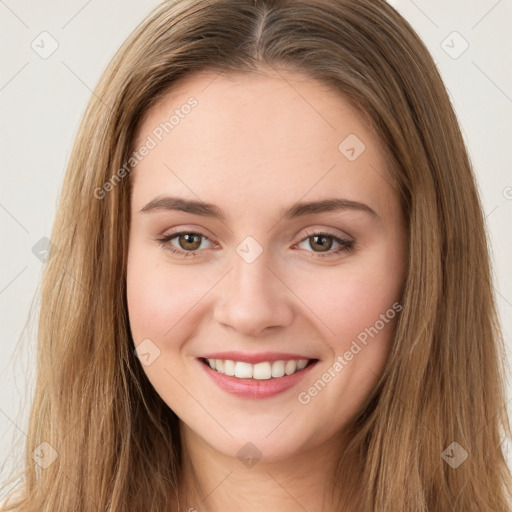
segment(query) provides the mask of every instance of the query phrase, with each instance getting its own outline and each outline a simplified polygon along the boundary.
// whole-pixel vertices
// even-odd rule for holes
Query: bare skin
[[[179,416],[186,458],[180,509],[206,511],[244,510],[331,511],[337,508],[327,489],[344,444],[343,427],[358,411],[381,377],[393,339],[401,288],[406,273],[407,235],[398,195],[390,184],[379,139],[362,117],[338,94],[304,75],[267,70],[246,75],[219,75],[207,72],[185,79],[148,112],[139,129],[137,143],[141,144],[193,95],[198,102],[132,171],[133,187],[127,278],[130,325],[136,347],[148,338],[160,353],[144,370],[156,391]],[[283,352],[306,356],[317,361],[295,386],[268,398],[237,397],[211,381],[200,358],[216,350],[249,353]],[[160,207],[140,212],[152,199],[172,196],[214,204],[225,214],[223,219]],[[300,202],[318,201],[331,197],[352,201],[343,208],[287,218],[282,212]],[[260,460],[249,464],[239,453],[244,446]],[[176,235],[162,244],[156,239],[179,232],[191,234],[185,238]],[[242,255],[259,255],[249,263]],[[313,388],[320,379],[325,385]]]

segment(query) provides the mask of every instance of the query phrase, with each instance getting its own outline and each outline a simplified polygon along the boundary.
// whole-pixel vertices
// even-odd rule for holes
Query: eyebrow
[[[334,211],[347,211],[352,210],[364,212],[369,214],[373,217],[378,218],[379,216],[374,210],[364,203],[343,198],[328,198],[322,200],[297,203],[282,211],[280,216],[288,220],[308,215]],[[146,213],[165,210],[176,211],[181,211],[202,216],[214,218],[222,221],[227,220],[221,209],[215,205],[210,203],[173,196],[157,196],[143,207],[139,213]]]

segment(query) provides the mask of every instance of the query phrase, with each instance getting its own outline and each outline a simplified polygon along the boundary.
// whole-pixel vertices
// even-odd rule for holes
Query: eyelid
[[[201,227],[194,225],[181,225],[176,227],[170,228],[163,230],[159,237],[166,237],[175,234],[192,233],[201,235],[207,239],[211,240],[216,237],[210,235],[209,231]]]
[[[325,228],[319,227],[311,228],[309,227],[304,230],[300,241],[302,242],[305,238],[316,235],[322,234],[322,233],[328,236],[334,237],[342,239],[347,242],[355,242],[355,238],[345,232],[340,230],[336,233],[334,228]]]

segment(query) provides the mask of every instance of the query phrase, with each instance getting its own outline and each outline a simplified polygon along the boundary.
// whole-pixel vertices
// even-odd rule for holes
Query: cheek
[[[175,317],[183,306],[183,300],[178,301],[176,291],[180,284],[174,281],[172,289],[158,268],[142,265],[135,255],[128,266],[127,275],[127,299],[130,323],[133,338],[136,345],[144,338],[161,339],[165,332],[172,328]]]
[[[129,252],[127,272],[127,299],[131,330],[135,344],[146,338],[153,338],[158,341],[175,337],[177,331],[183,328],[183,321],[205,294],[211,286],[209,279],[201,280],[194,278],[193,266],[178,266],[166,265],[164,261],[150,258],[151,251],[143,248],[134,247]]]
[[[297,399],[308,410],[316,410],[319,415],[326,414],[327,418],[322,424],[322,430],[327,435],[332,435],[352,417],[356,414],[371,393],[381,376],[387,360],[392,343],[397,319],[402,308],[400,302],[400,280],[393,276],[367,268],[362,272],[348,272],[329,284],[325,281],[322,294],[317,287],[316,293],[309,296],[311,300],[308,304],[320,317],[324,326],[324,346],[330,353],[316,373],[302,385]],[[311,280],[311,284],[322,284],[317,280]]]
[[[297,294],[321,322],[324,326],[322,330],[332,349],[337,353],[347,350],[352,340],[358,337],[363,338],[370,329],[375,335],[374,327],[383,334],[379,339],[385,338],[392,329],[399,306],[401,283],[400,275],[395,275],[391,272],[386,273],[382,268],[370,266],[356,269],[345,268],[338,273],[325,273],[324,277],[320,274],[298,280]]]
[[[193,326],[188,322],[190,312],[201,296],[196,281],[192,287],[189,280],[179,268],[175,269],[152,256],[152,251],[142,245],[133,244],[128,254],[127,277],[127,300],[130,328],[134,345],[144,347],[144,352],[149,353],[149,360],[141,366],[153,387],[163,400],[175,411],[181,411],[189,401],[189,395],[173,376],[180,375],[179,381],[183,381],[180,354],[181,342],[192,335]]]
[[[344,411],[340,411],[337,420],[341,424],[361,406],[379,379],[385,366],[393,340],[397,320],[401,310],[401,289],[405,273],[404,266],[405,255],[397,244],[383,244],[379,249],[368,253],[363,257],[340,267],[338,271],[320,273],[295,281],[301,285],[297,293],[321,321],[323,336],[324,347],[330,354],[316,376],[301,389],[305,394],[306,403],[310,399],[329,410],[341,401],[345,404]],[[319,376],[323,383],[315,384]],[[322,392],[324,384],[329,389]]]
[[[331,301],[330,317],[337,342],[337,352],[348,350],[352,341],[357,340],[364,344],[366,340],[376,338],[383,341],[391,336],[399,298],[398,291],[392,282],[381,282],[377,285],[367,280],[355,280],[346,283],[345,290],[339,295],[337,303]]]

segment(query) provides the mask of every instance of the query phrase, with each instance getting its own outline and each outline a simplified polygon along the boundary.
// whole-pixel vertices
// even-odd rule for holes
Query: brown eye
[[[353,249],[355,242],[351,240],[345,240],[333,234],[326,232],[321,232],[317,233],[311,233],[300,242],[299,247],[305,249],[315,257],[329,257],[351,252]]]
[[[201,246],[204,242],[211,243],[209,239],[204,235],[194,232],[186,232],[182,232],[172,233],[156,239],[166,250],[179,255],[189,257],[196,256],[198,250],[206,248]]]
[[[187,250],[194,251],[200,248],[201,243],[202,235],[194,233],[183,233],[177,237],[179,245],[182,249]]]
[[[310,243],[311,248],[320,252],[324,252],[330,250],[333,244],[333,237],[324,235],[316,235],[309,237]]]

